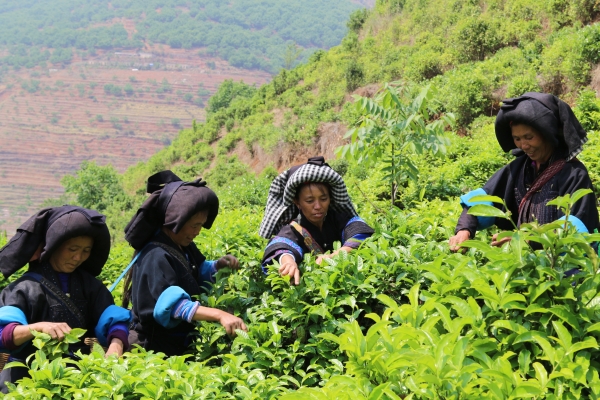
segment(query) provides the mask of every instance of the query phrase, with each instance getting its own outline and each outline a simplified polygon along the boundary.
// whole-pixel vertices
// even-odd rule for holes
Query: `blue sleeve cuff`
[[[577,232],[584,233],[590,233],[585,225],[580,219],[573,215],[570,215],[568,221],[576,228]],[[566,216],[564,216],[559,219],[564,221],[566,218]]]
[[[216,267],[216,261],[210,260],[206,260],[199,266],[199,277],[202,282],[209,282],[214,283],[217,270]]]
[[[12,306],[4,306],[0,308],[0,325],[6,325],[14,322],[18,323],[22,325],[27,325],[28,323],[25,315],[22,310],[16,307]]]
[[[477,196],[488,195],[483,188],[480,188],[469,192],[460,197],[460,204],[464,207],[471,207],[478,204],[483,204],[493,206],[493,203],[488,201],[481,201],[477,202],[471,201],[472,198]],[[495,217],[482,217],[478,216],[477,219],[478,221],[477,230],[482,230],[494,225],[495,221]]]
[[[131,311],[115,305],[111,305],[106,308],[100,317],[95,329],[95,335],[101,345],[106,347],[107,343],[107,339],[111,326],[118,323],[129,323],[132,319]]]
[[[153,316],[154,318],[159,324],[168,329],[173,328],[182,322],[181,320],[172,318],[172,313],[173,309],[182,299],[191,300],[191,297],[180,287],[176,286],[172,286],[163,291],[158,299],[154,309]]]

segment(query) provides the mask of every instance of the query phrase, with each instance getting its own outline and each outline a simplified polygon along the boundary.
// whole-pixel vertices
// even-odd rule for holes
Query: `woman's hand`
[[[113,338],[105,354],[105,358],[107,358],[112,355],[116,355],[118,357],[122,356],[124,350],[124,346],[122,341],[121,340],[117,338]]]
[[[223,268],[239,269],[239,262],[238,260],[235,256],[228,254],[218,259],[216,265],[216,269],[219,270]]]
[[[221,310],[214,308],[199,306],[196,310],[193,320],[200,321],[204,321],[219,322],[225,329],[228,335],[235,336],[235,330],[240,329],[247,332],[247,328],[243,320],[233,315]]]
[[[44,333],[50,335],[52,339],[63,340],[66,334],[70,333],[71,329],[69,325],[65,323],[45,322],[40,322],[32,324],[16,326],[13,332],[13,343],[17,346],[21,345],[34,337],[32,331]]]
[[[505,237],[499,240],[497,238],[499,234],[500,233],[497,233],[493,235],[492,238],[491,246],[501,247],[503,244],[511,241],[512,237],[510,236]]]
[[[222,312],[219,322],[225,329],[228,335],[235,336],[236,334],[235,330],[239,329],[247,332],[247,328],[245,324],[242,319],[226,312]]]
[[[449,245],[450,249],[452,252],[456,252],[460,250],[460,244],[464,242],[465,241],[470,239],[470,232],[467,230],[462,230],[458,232],[457,232],[455,236],[451,237],[449,240]]]
[[[353,248],[348,246],[342,246],[337,250],[329,254],[322,254],[317,257],[316,262],[320,266],[323,261],[323,260],[327,258],[331,258],[337,255],[340,251],[344,251],[348,253],[353,250]]]
[[[300,281],[300,271],[296,262],[294,258],[291,254],[283,254],[280,259],[280,263],[279,274],[282,276],[290,276],[290,280],[291,284],[295,285],[299,285]]]

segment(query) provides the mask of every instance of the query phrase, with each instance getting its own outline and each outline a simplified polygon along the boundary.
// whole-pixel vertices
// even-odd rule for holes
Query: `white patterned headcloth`
[[[275,234],[300,212],[294,203],[297,188],[304,183],[311,182],[318,182],[329,183],[331,190],[331,203],[330,207],[336,211],[343,212],[354,216],[358,216],[349,197],[345,183],[340,175],[324,162],[324,157],[311,157],[306,164],[290,168],[276,177],[271,184],[264,215],[259,231],[260,236],[268,239]]]

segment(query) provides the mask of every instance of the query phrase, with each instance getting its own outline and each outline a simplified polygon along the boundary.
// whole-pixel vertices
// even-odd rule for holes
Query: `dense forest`
[[[234,66],[275,72],[306,60],[315,49],[331,47],[338,44],[346,33],[344,20],[360,6],[348,0],[331,0],[326,2],[311,0],[301,4],[292,0],[270,0],[257,2],[252,0],[236,0],[225,2],[217,0],[165,1],[108,1],[104,0],[82,1],[9,1],[0,4],[0,47],[6,48],[10,54],[0,58],[0,65],[18,68],[47,64],[69,63],[76,54],[82,57],[93,56],[97,49],[142,49],[144,45],[156,43],[219,56]],[[134,28],[128,32],[123,24],[127,20],[134,21]]]
[[[207,121],[184,128],[172,143],[149,160],[119,175],[112,166],[85,162],[75,175],[62,178],[67,196],[46,204],[78,203],[107,214],[115,244],[101,278],[110,285],[131,258],[132,250],[122,239],[122,228],[145,197],[145,178],[168,167],[186,180],[203,176],[220,197],[221,209],[213,229],[202,231],[196,242],[209,259],[230,251],[242,261],[241,271],[220,273],[212,290],[200,299],[203,304],[231,311],[248,322],[249,332],[230,339],[216,324],[202,323],[186,363],[182,357],[167,358],[137,349],[122,359],[104,359],[101,348],[73,364],[56,357],[58,343],[40,339],[31,376],[6,398],[89,398],[330,399],[600,399],[600,294],[600,259],[590,243],[600,240],[599,234],[578,234],[566,223],[526,224],[511,232],[512,243],[499,248],[488,245],[495,228],[479,231],[464,253],[450,253],[447,243],[461,210],[457,197],[480,186],[513,156],[501,151],[494,134],[494,119],[503,98],[532,90],[554,93],[571,104],[590,137],[581,156],[600,195],[600,100],[600,25],[594,23],[600,11],[593,1],[489,0],[378,0],[374,10],[354,12],[348,22],[349,31],[339,47],[313,53],[305,64],[281,72],[269,83],[258,88],[227,80],[207,103]],[[266,241],[257,235],[270,182],[277,172],[305,155],[319,152],[324,138],[341,145],[329,164],[343,176],[360,215],[376,230],[358,251],[337,256],[318,266],[310,254],[304,259],[301,284],[293,287],[272,268],[268,274],[261,272],[260,261]],[[330,135],[333,127],[349,131],[345,141]],[[565,212],[578,200],[558,199]],[[268,165],[256,175],[249,164]],[[394,131],[384,127],[399,124],[408,128]],[[564,274],[573,268],[580,270],[575,276]],[[246,165],[240,153],[252,156]]]

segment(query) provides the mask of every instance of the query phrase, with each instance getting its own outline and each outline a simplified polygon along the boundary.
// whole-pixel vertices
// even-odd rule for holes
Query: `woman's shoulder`
[[[565,168],[572,170],[578,170],[585,171],[586,174],[588,172],[586,167],[584,163],[577,158],[575,158],[565,163]]]

